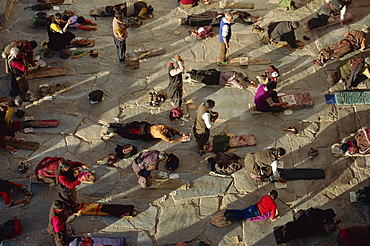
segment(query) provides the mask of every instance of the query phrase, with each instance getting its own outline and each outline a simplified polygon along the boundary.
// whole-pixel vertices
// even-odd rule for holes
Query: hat
[[[94,104],[100,102],[103,98],[103,91],[99,90],[95,90],[89,93],[89,99],[91,104]]]
[[[366,64],[370,64],[370,57],[366,57],[364,60]]]

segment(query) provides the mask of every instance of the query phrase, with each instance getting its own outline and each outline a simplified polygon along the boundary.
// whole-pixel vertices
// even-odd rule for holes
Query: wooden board
[[[235,2],[232,0],[226,1],[228,0],[223,0],[218,3],[220,9],[254,9],[254,3],[240,2]]]
[[[238,66],[257,65],[262,65],[269,64],[272,62],[271,58],[261,57],[235,57],[237,58],[233,58],[228,61],[228,64],[216,64],[220,66],[226,65],[224,66]]]
[[[66,75],[66,67],[64,66],[62,67],[40,67],[36,69],[30,70],[32,71],[27,72],[27,79],[42,78],[47,77],[58,76],[62,76]]]
[[[312,29],[309,29],[308,26],[307,21],[303,22],[303,29],[307,32],[315,30],[323,29],[329,26],[334,25],[340,23],[340,17],[338,14],[337,16],[333,16],[329,17],[327,25],[320,27]],[[353,17],[351,13],[346,13],[344,17],[344,21],[348,21],[353,19]]]
[[[179,179],[155,179],[157,180],[152,180],[152,185],[149,187],[147,188],[151,189],[155,189],[172,190],[187,190],[189,186],[189,184],[183,182]]]
[[[16,149],[22,149],[35,150],[39,148],[39,143],[35,142],[27,141],[20,142],[16,142],[12,139],[5,139],[5,144],[12,147]]]
[[[210,223],[215,226],[220,228],[228,226],[232,224],[233,223],[229,220],[228,222],[226,219],[224,215],[225,214],[223,214],[215,216],[210,219]]]

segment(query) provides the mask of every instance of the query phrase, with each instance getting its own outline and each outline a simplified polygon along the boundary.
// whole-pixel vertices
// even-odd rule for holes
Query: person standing
[[[9,71],[11,72],[12,76],[11,82],[12,92],[11,92],[13,97],[14,96],[16,100],[16,104],[20,105],[21,101],[19,100],[26,101],[27,99],[27,92],[29,88],[29,86],[28,81],[26,77],[27,67],[24,62],[24,58],[23,60],[21,56],[18,48],[14,47],[10,49],[8,59],[8,63]]]
[[[232,32],[231,29],[231,24],[233,17],[233,15],[229,13],[227,13],[226,12],[225,17],[223,17],[220,23],[220,37],[221,47],[219,55],[217,62],[220,64],[224,64],[226,61],[226,56],[227,50],[229,47],[230,40]]]
[[[193,133],[195,138],[196,138],[197,145],[199,152],[197,152],[201,155],[203,155],[205,150],[206,144],[208,142],[210,135],[210,128],[211,130],[213,124],[216,120],[218,117],[218,113],[212,111],[213,107],[215,106],[215,102],[210,99],[208,99],[198,107],[197,115],[195,121],[193,128]]]
[[[169,84],[167,88],[167,94],[170,101],[173,107],[181,107],[182,103],[183,89],[183,82],[182,73],[184,70],[184,66],[182,58],[178,55],[175,55],[175,59],[178,63],[178,67],[175,67],[174,63],[170,62],[168,70],[169,78]]]
[[[62,19],[62,15],[60,13],[56,13],[53,18],[47,30],[48,31],[49,41],[47,44],[48,48],[55,51],[59,51],[66,48],[71,42],[75,37],[75,35],[71,32],[67,30],[68,27],[72,20],[68,20],[65,24]]]
[[[261,215],[263,215],[271,211],[271,215],[270,218],[273,222],[276,218],[276,206],[277,208],[275,201],[279,193],[275,190],[271,190],[268,194],[263,197],[260,201],[242,210],[227,210],[224,214],[227,220],[231,219],[240,220],[244,220],[252,218]]]
[[[117,50],[118,57],[120,62],[124,62],[125,60],[126,44],[126,40],[128,36],[128,34],[127,30],[131,25],[130,23],[124,24],[123,22],[124,14],[120,12],[116,12],[114,17],[113,20],[112,25],[114,37],[114,42],[116,46]]]
[[[63,246],[68,245],[67,239],[66,226],[66,222],[68,218],[68,211],[66,210],[63,202],[59,200],[55,200],[53,204],[50,209],[49,216],[49,221],[47,229],[48,233],[54,236],[54,241],[56,246]]]
[[[73,167],[75,167],[79,165],[80,164],[76,163],[72,166],[70,162],[63,160],[59,165],[56,178],[58,184],[59,190],[59,197],[68,205],[68,209],[72,211],[77,210],[75,209],[79,206],[76,203],[77,197],[76,186],[80,185],[80,184],[88,178],[88,176],[86,175],[79,178],[74,173]],[[82,168],[87,169],[89,168],[85,165],[81,165]]]

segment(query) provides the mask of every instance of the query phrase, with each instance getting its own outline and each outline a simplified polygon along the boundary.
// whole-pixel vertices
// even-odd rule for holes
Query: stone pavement
[[[212,135],[221,133],[254,134],[258,141],[258,146],[238,148],[235,153],[240,156],[272,146],[282,146],[289,152],[282,160],[287,168],[324,168],[326,175],[325,180],[301,181],[288,181],[286,189],[279,189],[277,204],[281,217],[278,221],[242,222],[220,229],[209,224],[210,217],[221,213],[220,207],[226,204],[228,208],[242,208],[259,200],[270,190],[274,188],[274,184],[259,184],[249,178],[246,170],[242,169],[229,178],[212,177],[208,175],[210,169],[205,158],[213,155],[198,156],[194,142],[171,144],[163,142],[152,142],[130,141],[116,136],[109,140],[101,140],[99,120],[110,122],[117,118],[121,121],[145,120],[154,123],[167,124],[183,131],[191,131],[195,110],[190,110],[191,119],[182,126],[180,122],[169,122],[168,115],[171,107],[167,101],[160,109],[149,109],[146,105],[149,92],[153,90],[162,91],[168,84],[167,65],[175,54],[181,55],[185,61],[186,70],[215,68],[215,62],[219,49],[218,35],[206,40],[198,40],[188,35],[189,26],[179,26],[179,19],[190,13],[200,13],[211,7],[199,6],[189,10],[180,9],[176,0],[150,0],[155,16],[139,28],[129,28],[128,51],[165,47],[166,54],[143,61],[138,70],[127,70],[119,64],[111,33],[111,17],[97,18],[98,30],[94,32],[72,30],[79,37],[87,37],[96,40],[95,50],[99,50],[99,57],[95,59],[88,56],[73,59],[45,58],[48,66],[67,66],[67,76],[30,80],[31,90],[36,90],[40,84],[67,82],[71,83],[71,90],[56,96],[51,100],[26,108],[26,115],[39,119],[60,119],[60,127],[52,129],[35,129],[33,133],[16,135],[27,140],[40,142],[41,146],[37,151],[22,150],[16,155],[11,155],[8,151],[0,150],[0,168],[1,178],[17,181],[29,186],[33,168],[42,158],[48,156],[59,156],[84,162],[97,172],[96,184],[83,184],[78,187],[78,201],[83,202],[100,202],[136,205],[139,215],[128,219],[124,218],[104,217],[96,221],[86,215],[74,219],[72,226],[76,235],[125,236],[128,245],[173,245],[180,241],[190,241],[189,245],[196,245],[200,240],[215,245],[233,245],[231,236],[238,236],[241,245],[276,245],[272,229],[293,219],[293,211],[310,207],[333,208],[342,221],[340,227],[369,224],[368,214],[360,205],[349,202],[349,192],[369,185],[369,158],[337,158],[331,155],[330,146],[344,137],[362,127],[369,126],[369,105],[339,106],[325,104],[324,93],[334,90],[330,77],[330,70],[335,69],[339,61],[333,62],[323,67],[317,67],[312,63],[319,49],[338,41],[346,31],[363,28],[370,24],[369,5],[366,1],[356,0],[347,10],[354,15],[354,19],[349,26],[333,26],[307,34],[301,28],[297,32],[297,38],[307,35],[311,37],[302,51],[293,51],[259,44],[260,34],[252,33],[252,26],[232,25],[233,33],[229,55],[233,56],[242,55],[271,58],[282,74],[278,90],[284,92],[310,92],[314,99],[314,107],[295,110],[292,115],[266,113],[252,116],[246,106],[253,101],[254,90],[245,90],[207,86],[185,82],[186,99],[193,99],[196,106],[207,98],[215,99],[220,117],[212,131]],[[167,190],[142,190],[137,183],[128,160],[118,162],[116,168],[93,164],[113,151],[116,144],[131,143],[141,149],[158,149],[173,153],[180,158],[180,167],[176,171],[181,179],[189,181],[192,187],[188,190],[172,192]],[[16,216],[21,219],[23,233],[7,241],[3,245],[54,245],[51,236],[46,233],[50,204],[58,197],[56,188],[33,183],[32,188],[34,195],[29,206],[6,208],[1,201],[0,222]],[[33,0],[13,1],[1,1],[2,19],[1,41],[3,45],[13,40],[26,39],[41,42],[47,39],[46,29],[30,29],[27,24],[36,12],[24,8],[37,2]],[[315,0],[306,5],[299,3],[297,11],[286,11],[276,8],[278,0],[249,0],[255,4],[255,10],[246,10],[252,14],[263,16],[261,26],[267,28],[268,22],[286,20],[308,20],[324,1]],[[60,12],[69,9],[87,18],[90,9],[118,3],[117,1],[73,0],[73,5],[60,5]],[[332,245],[333,236],[316,236],[301,240],[292,241],[288,245]],[[232,67],[217,67],[222,70],[239,70],[253,78],[266,70],[266,66]],[[94,89],[102,89],[105,94],[105,100],[95,105],[89,105],[87,94]],[[8,95],[10,88],[10,78],[0,65],[1,96]],[[17,164],[24,159],[32,166],[27,174],[19,174],[16,170]],[[307,159],[307,153],[311,146],[319,149],[320,155],[314,159]],[[298,126],[299,132],[296,136],[281,130],[292,125]],[[354,52],[339,60],[347,59],[359,54]],[[183,31],[178,37],[172,33],[176,30]],[[51,14],[57,11],[46,11]]]

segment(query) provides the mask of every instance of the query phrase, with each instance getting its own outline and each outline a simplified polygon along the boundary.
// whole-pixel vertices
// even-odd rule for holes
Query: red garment
[[[180,4],[186,5],[190,5],[195,3],[195,0],[180,0]]]
[[[54,216],[52,219],[52,224],[55,232],[57,233],[61,232],[65,230],[65,222],[63,221],[62,220],[59,216]],[[59,214],[63,212],[64,211],[61,211],[53,210],[56,211],[54,212]]]
[[[3,198],[5,205],[9,205],[11,201],[10,201],[8,192],[2,191],[0,191],[0,194]]]
[[[269,212],[270,211],[271,211],[271,215],[270,217],[271,219],[275,219],[276,208],[276,204],[270,196],[266,195],[261,199],[262,200],[256,203],[256,204],[260,212],[260,214],[264,214]]]
[[[354,240],[351,234],[345,229],[339,229],[339,234],[344,246],[354,246],[357,244],[354,241]]]
[[[58,177],[58,181],[69,189],[72,189],[81,184],[82,183],[78,180],[77,180],[73,182],[70,181],[67,177],[60,175]]]
[[[24,63],[19,61],[12,61],[11,64],[11,66],[23,72],[26,72],[27,70],[27,69]]]

